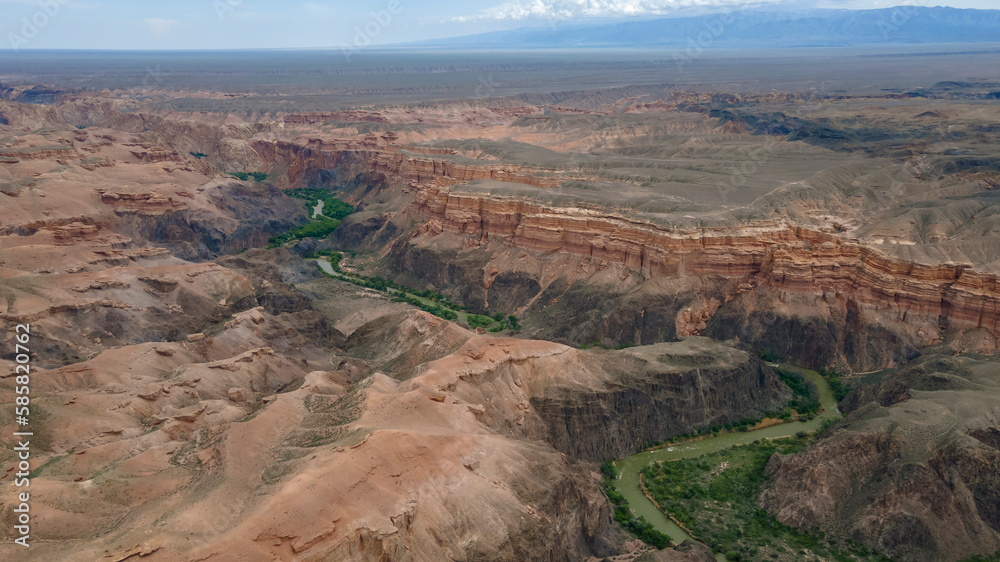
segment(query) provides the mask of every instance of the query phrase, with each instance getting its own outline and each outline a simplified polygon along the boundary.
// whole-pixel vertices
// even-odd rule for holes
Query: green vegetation
[[[454,311],[441,305],[433,304],[428,304],[416,298],[410,296],[406,293],[402,291],[396,291],[392,300],[395,302],[403,302],[419,308],[436,316],[449,320],[457,320],[458,314]],[[469,315],[470,317],[477,315]]]
[[[758,357],[762,360],[768,363],[777,363],[781,361],[780,357],[769,350],[763,349],[758,351]]]
[[[822,421],[820,428],[816,432],[817,437],[821,436],[829,429],[836,424],[838,420],[833,418],[829,418]]]
[[[353,206],[333,196],[331,191],[321,189],[308,189],[302,188],[286,190],[285,194],[291,197],[307,200],[305,204],[309,216],[313,217],[313,211],[320,200],[324,202],[321,212],[323,216],[333,219],[341,220],[350,214],[354,212]]]
[[[781,419],[790,419],[792,410],[800,416],[813,416],[818,413],[821,406],[818,397],[818,392],[815,387],[798,374],[780,369],[776,370],[782,381],[793,390],[794,397],[782,412]]]
[[[604,491],[614,507],[614,520],[645,543],[660,549],[666,548],[672,541],[671,537],[657,530],[642,517],[636,518],[633,514],[626,499],[619,492],[615,490],[612,483],[619,475],[613,461],[608,460],[601,467],[601,471],[604,476]]]
[[[818,398],[818,390],[810,383],[797,374],[779,368],[777,371],[782,381],[793,390],[793,398],[779,411],[769,411],[758,417],[744,418],[724,424],[715,425],[710,427],[698,428],[688,433],[676,436],[664,441],[649,444],[643,449],[653,449],[676,445],[701,436],[710,435],[715,435],[723,431],[748,431],[766,418],[779,419],[786,421],[791,421],[794,415],[803,420],[811,420],[818,414],[821,407]],[[835,423],[836,419],[826,419],[818,431],[819,435]]]
[[[839,402],[843,400],[850,391],[850,387],[841,381],[838,372],[832,368],[828,368],[824,367],[819,369],[818,373],[826,379],[833,393],[835,399]]]
[[[469,314],[467,318],[467,322],[471,328],[475,328],[482,327],[486,328],[493,324],[494,320],[488,316],[479,315],[475,314]]]
[[[60,461],[70,456],[69,453],[65,455],[59,455],[51,458],[42,465],[38,467],[29,473],[28,478],[31,479],[35,478],[41,475],[44,469],[59,462]]]
[[[960,562],[1000,562],[1000,550],[991,555],[973,555],[962,559]]]
[[[729,560],[802,559],[806,549],[821,558],[841,561],[856,560],[884,560],[882,556],[853,541],[826,538],[821,531],[815,534],[802,532],[781,523],[758,505],[758,498],[765,480],[764,468],[773,453],[791,454],[801,450],[813,442],[815,436],[804,435],[777,440],[765,440],[716,452],[697,458],[655,463],[642,471],[643,482],[658,504],[716,552],[724,552]]]
[[[339,264],[342,258],[342,254],[330,249],[323,249],[316,252],[312,252],[305,255],[306,258],[315,259],[322,257],[329,261],[333,270],[337,272],[341,272]]]
[[[431,290],[416,290],[383,277],[363,275],[343,270],[340,265],[343,258],[341,252],[325,249],[304,256],[313,259],[326,258],[338,279],[360,286],[391,294],[393,302],[404,302],[447,320],[459,320],[465,322],[471,329],[485,328],[494,333],[507,329],[518,330],[519,324],[515,315],[508,315],[505,321],[502,313],[496,313],[493,317],[469,313],[460,305],[452,301],[446,296]],[[338,227],[342,219],[354,211],[353,206],[331,195],[331,191],[320,189],[293,189],[284,191],[287,195],[305,200],[307,212],[310,216],[319,201],[323,201],[322,216],[307,224],[270,238],[267,248],[279,247],[291,241],[307,238],[325,238]]]
[[[329,196],[330,191],[315,189],[295,189],[284,192],[289,196],[306,199],[307,215],[311,218],[311,222],[283,234],[270,237],[267,248],[276,248],[294,240],[301,240],[305,238],[325,238],[337,228],[343,219],[354,211],[353,206],[335,197]],[[312,219],[312,210],[320,199],[323,198],[324,204],[322,216],[318,218]]]
[[[232,172],[228,174],[242,181],[247,181],[251,179],[256,182],[260,182],[264,181],[267,177],[267,173],[257,172]]]
[[[499,325],[487,329],[490,332],[498,332],[509,329],[510,330],[519,330],[520,326],[515,315],[510,315],[505,318],[502,313],[495,313],[494,318]]]
[[[197,159],[202,159],[207,157],[207,154],[200,152],[189,152],[189,154]]]
[[[268,241],[269,243],[267,247],[271,249],[279,247],[293,240],[301,240],[305,238],[315,238],[319,239],[327,237],[330,234],[339,226],[341,220],[322,217],[324,218],[318,219],[280,235],[270,237]]]
[[[309,258],[325,258],[329,260],[331,267],[335,273],[334,277],[350,283],[390,294],[394,302],[404,302],[447,320],[457,320],[465,322],[472,328],[483,327],[494,333],[507,329],[519,329],[517,318],[511,314],[504,321],[502,313],[497,313],[492,319],[490,316],[468,313],[463,305],[456,303],[446,296],[431,290],[418,290],[379,276],[367,276],[345,271],[341,267],[342,254],[332,250],[321,250],[305,256]],[[501,320],[495,320],[498,316]]]

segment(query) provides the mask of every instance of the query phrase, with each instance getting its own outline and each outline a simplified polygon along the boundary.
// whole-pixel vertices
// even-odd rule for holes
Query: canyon
[[[965,96],[880,94],[669,92],[660,98],[628,88],[538,96],[262,113],[176,110],[190,92],[108,95],[67,89],[47,103],[23,103],[16,87],[0,99],[0,322],[31,325],[37,465],[32,480],[37,540],[26,560],[229,560],[475,560],[713,560],[709,547],[690,543],[658,551],[641,545],[615,522],[598,466],[661,441],[779,411],[792,395],[765,356],[813,368],[836,367],[855,389],[840,403],[847,416],[803,452],[770,460],[761,505],[786,525],[850,537],[889,556],[920,561],[990,553],[1000,546],[995,514],[996,417],[992,405],[1000,324],[998,169],[987,153],[997,140],[998,106]],[[325,275],[312,262],[321,251],[337,252],[346,271],[448,296],[471,313],[517,317],[519,326],[492,333],[430,315],[387,293]],[[309,223],[306,206],[286,189],[322,189],[355,207],[329,237],[266,248],[271,237]],[[0,359],[2,401],[12,403],[14,361]],[[0,499],[5,522],[13,521],[8,489]],[[865,132],[862,123],[883,129],[892,142]],[[3,330],[0,347],[13,348],[12,329]],[[3,448],[0,462],[13,467],[14,451]],[[24,557],[7,540],[0,555]],[[0,425],[8,435],[15,421],[4,412]]]

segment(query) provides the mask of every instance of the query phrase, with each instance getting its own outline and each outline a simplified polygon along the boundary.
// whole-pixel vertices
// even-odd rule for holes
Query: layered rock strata
[[[443,232],[472,236],[480,240],[498,237],[516,247],[541,253],[560,252],[618,265],[640,273],[646,279],[685,277],[724,278],[738,281],[724,298],[725,303],[760,287],[782,292],[815,294],[829,300],[848,299],[886,319],[910,326],[916,343],[924,345],[938,341],[947,330],[985,330],[993,339],[993,348],[1000,333],[1000,284],[996,276],[972,271],[969,265],[955,264],[924,265],[891,258],[840,235],[779,223],[759,223],[736,228],[673,229],[592,210],[575,208],[552,208],[522,200],[486,197],[429,187],[417,191],[412,208],[432,222],[423,231],[429,236]],[[713,306],[699,312],[699,324],[709,319]]]

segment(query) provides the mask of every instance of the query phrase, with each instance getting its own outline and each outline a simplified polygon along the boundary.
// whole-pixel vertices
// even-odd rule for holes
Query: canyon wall
[[[411,184],[429,184],[445,186],[476,180],[490,180],[519,183],[546,188],[554,188],[569,178],[552,171],[511,165],[502,165],[480,166],[427,157],[414,156],[400,151],[379,153],[372,162],[373,171],[399,178]]]
[[[586,261],[592,271],[611,267],[634,279],[606,288],[610,299],[639,283],[676,279],[690,286],[680,304],[674,302],[676,336],[703,334],[723,338],[739,337],[765,347],[780,346],[794,358],[818,367],[842,359],[859,370],[881,367],[909,359],[918,347],[961,338],[961,345],[980,351],[995,350],[1000,329],[1000,285],[996,276],[976,272],[961,264],[924,265],[894,259],[839,235],[781,223],[765,222],[730,228],[679,229],[659,226],[590,209],[554,208],[523,200],[454,193],[444,187],[418,187],[410,210],[424,223],[406,251],[428,252],[430,241],[442,234],[461,235],[495,251],[498,243],[543,256],[568,255]],[[819,345],[832,338],[839,350],[810,350],[810,330]],[[892,353],[854,348],[871,347],[878,338],[888,338]],[[485,289],[506,274],[501,268],[483,281]],[[768,333],[781,325],[782,341],[769,341]],[[829,326],[813,326],[816,315],[830,319]],[[705,302],[688,306],[686,301],[700,294]],[[478,289],[464,289],[466,296],[479,295]],[[489,258],[476,265],[489,269]]]
[[[722,339],[737,338],[813,367],[841,363],[854,370],[876,369],[909,360],[922,347],[944,341],[955,344],[956,350],[987,351],[996,349],[1000,333],[1000,284],[995,276],[977,272],[963,264],[922,265],[893,258],[833,231],[822,231],[767,220],[734,227],[683,229],[666,227],[591,208],[550,207],[529,200],[459,191],[454,185],[475,180],[492,180],[552,188],[567,178],[556,172],[507,165],[475,166],[399,150],[388,137],[370,135],[361,141],[255,142],[253,148],[262,159],[286,170],[289,185],[305,185],[322,170],[340,183],[363,173],[404,187],[410,208],[396,218],[363,214],[346,221],[339,237],[346,247],[391,248],[392,268],[405,280],[459,291],[464,302],[472,308],[534,313],[571,305],[600,309],[581,283],[568,280],[578,274],[549,268],[546,280],[489,257],[504,247],[528,251],[538,259],[554,261],[554,256],[569,256],[588,273],[588,281],[617,306],[575,328],[560,328],[542,319],[534,336],[576,343],[651,343],[699,333]],[[433,242],[444,234],[465,249],[456,252],[452,243]],[[400,246],[403,231],[418,235]],[[636,290],[644,282],[658,284],[656,289]]]
[[[601,388],[554,387],[531,399],[531,407],[544,422],[545,438],[554,448],[573,457],[598,462],[611,458],[624,458],[651,444],[698,429],[727,424],[741,418],[757,416],[780,409],[790,396],[773,370],[749,354],[705,338],[688,338],[683,341],[656,344],[642,348],[618,351],[608,355],[607,369],[612,372],[631,367],[632,372]],[[599,356],[593,359],[599,362],[606,357]]]

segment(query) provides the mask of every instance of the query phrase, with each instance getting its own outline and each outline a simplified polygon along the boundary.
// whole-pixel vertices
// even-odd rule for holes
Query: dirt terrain
[[[614,520],[598,466],[668,438],[778,410],[790,394],[760,352],[810,367],[836,366],[857,387],[841,406],[852,412],[813,448],[770,463],[762,505],[788,525],[842,533],[899,559],[955,559],[1000,549],[996,510],[996,355],[1000,333],[1000,224],[998,211],[1000,108],[984,84],[932,85],[923,93],[728,92],[610,88],[588,92],[254,114],[222,111],[179,110],[191,93],[12,88],[0,90],[0,347],[13,350],[13,325],[32,325],[33,546],[27,556],[7,539],[0,548],[4,560],[565,560],[646,557]],[[319,249],[337,250],[351,271],[446,295],[475,313],[518,317],[519,329],[493,334],[433,316],[380,291],[324,276],[304,255]],[[325,188],[356,208],[327,240],[265,250],[269,238],[309,222],[302,202],[283,193],[290,188]],[[13,432],[14,364],[6,350],[0,368],[0,430]],[[706,547],[689,545],[656,553],[657,560],[714,559]],[[13,484],[4,477],[2,535],[11,539]],[[0,454],[8,477],[16,464],[12,442]],[[238,180],[232,172],[266,173],[263,181]],[[896,370],[874,382],[863,376],[888,368]],[[843,454],[860,458],[847,475]]]

